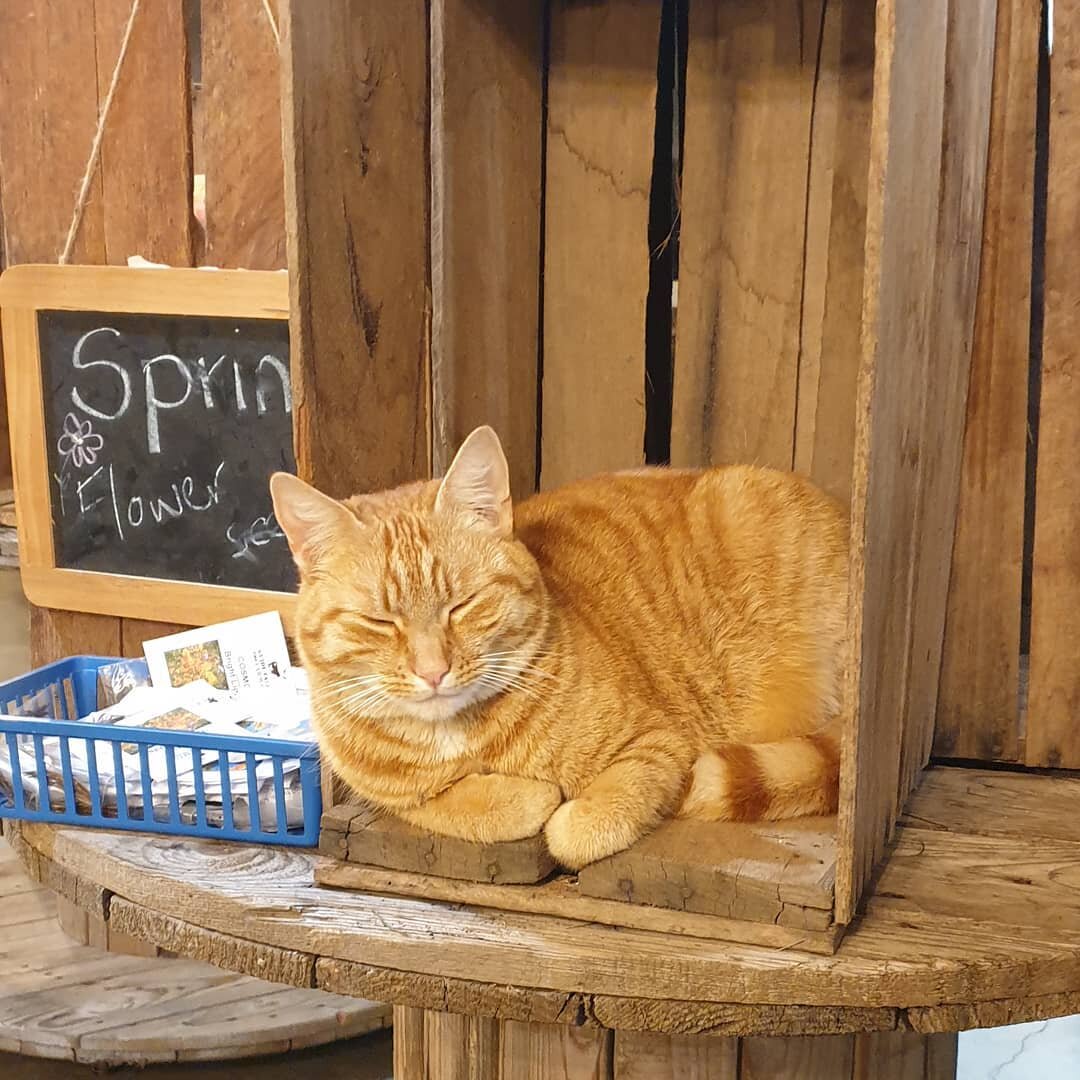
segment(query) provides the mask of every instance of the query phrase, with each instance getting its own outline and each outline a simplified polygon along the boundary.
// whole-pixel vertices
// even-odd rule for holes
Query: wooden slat
[[[203,0],[201,9],[202,85],[200,111],[203,156],[206,178],[206,262],[210,265],[272,270],[286,267],[279,51],[263,0]],[[270,4],[271,15],[276,18],[276,2]]]
[[[913,544],[912,608],[897,802],[902,805],[929,757],[933,739],[960,474],[964,424],[979,273],[995,46],[996,0],[949,0],[939,209],[926,380],[919,459],[919,476]]]
[[[192,160],[187,44],[184,31],[183,0],[161,0],[136,16],[127,53],[114,96],[102,144],[101,167],[106,258],[109,263],[125,264],[131,254],[179,266],[190,265],[193,253]],[[131,6],[128,0],[94,0],[98,101],[105,102]]]
[[[842,757],[836,893],[838,922],[850,922],[862,889],[884,851],[895,818],[912,602],[912,557],[918,499],[924,396],[927,388],[941,159],[947,0],[933,0],[915,7],[886,0],[878,3],[863,320],[863,353],[860,367],[852,496],[849,650],[844,709],[847,719]]]
[[[432,373],[434,470],[441,476],[464,437],[476,426],[488,423],[499,432],[509,460],[512,494],[519,499],[535,490],[540,262],[540,200],[543,140],[542,113],[544,3],[539,0],[521,0],[510,5],[494,0],[436,0],[431,6],[432,42]]]
[[[644,456],[645,309],[649,275],[648,222],[654,127],[660,6],[651,0],[613,0],[599,5],[556,0],[551,5],[545,204],[544,331],[541,486],[547,489],[587,474],[641,464]]]
[[[1065,840],[1080,843],[1080,822],[1073,809],[1080,800],[1080,778],[1028,775],[969,769],[936,769],[930,771],[925,781],[909,800],[901,820],[914,827],[924,829],[947,829],[976,835]]]
[[[874,41],[874,8],[860,0],[828,0],[825,7],[811,129],[802,307],[798,361],[798,393],[795,418],[794,470],[810,475],[823,488],[846,503],[850,498],[855,420],[855,402],[861,322]]]
[[[561,1025],[527,1024],[511,1021],[503,1025],[499,1080],[604,1080],[612,1075],[612,1032],[590,1028]]]
[[[1080,4],[1077,0],[1061,0],[1054,6],[1054,49],[1050,59],[1049,169],[1046,214],[1044,318],[1031,599],[1030,684],[1027,713],[1025,759],[1028,764],[1080,768],[1080,729],[1076,721],[1080,705],[1080,667],[1074,662],[1080,635],[1080,503],[1077,497],[1076,449],[1080,441],[1080,379],[1077,366],[1080,308],[1076,270],[1075,239],[1080,223],[1080,199],[1076,198],[1080,172]]]
[[[957,1035],[927,1035],[906,1031],[895,1031],[855,1035],[853,1080],[955,1080]]]
[[[330,4],[283,0],[281,14],[285,68],[283,111],[285,135],[286,212],[292,305],[291,336],[296,454],[299,474],[336,497],[386,487],[425,476],[429,473],[428,394],[428,132],[427,5],[421,0],[387,4],[377,0],[351,0]]]
[[[1040,0],[999,0],[983,239],[956,530],[952,559],[934,751],[945,757],[1015,760],[1018,754],[1021,598],[1032,256],[1032,230],[1039,19]]]
[[[790,2],[733,3],[728,0],[704,0],[690,5],[677,328],[672,431],[672,464],[693,465],[750,462],[790,469],[793,460],[800,340],[810,151],[823,7],[822,0],[799,3],[797,17]]]
[[[710,1037],[667,1035],[630,1031],[616,1031],[614,1042],[614,1080],[738,1080],[739,1040]]]
[[[827,1036],[811,1038],[751,1038],[743,1040],[741,1047],[738,1078],[742,1080],[770,1080],[774,1077],[797,1077],[801,1080],[844,1080],[852,1074],[855,1036]]]

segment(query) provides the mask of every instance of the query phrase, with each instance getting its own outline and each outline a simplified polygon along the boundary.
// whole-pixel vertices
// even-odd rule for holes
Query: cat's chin
[[[431,723],[441,723],[460,718],[468,707],[492,695],[484,692],[484,688],[475,685],[460,688],[452,694],[438,694],[422,699],[401,699],[396,703],[399,713],[411,719],[425,721]]]

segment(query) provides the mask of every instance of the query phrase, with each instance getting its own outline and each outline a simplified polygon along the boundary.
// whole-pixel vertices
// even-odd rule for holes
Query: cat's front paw
[[[563,804],[552,814],[545,828],[545,835],[549,851],[560,864],[571,869],[577,869],[629,847],[637,838],[632,828],[601,804],[586,797],[579,797]]]

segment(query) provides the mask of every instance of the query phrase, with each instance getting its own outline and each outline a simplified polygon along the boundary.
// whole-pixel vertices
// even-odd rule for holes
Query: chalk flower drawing
[[[104,447],[104,440],[100,434],[93,432],[91,421],[81,421],[74,413],[69,412],[65,418],[63,432],[57,442],[57,452],[77,468],[95,464],[98,452]]]

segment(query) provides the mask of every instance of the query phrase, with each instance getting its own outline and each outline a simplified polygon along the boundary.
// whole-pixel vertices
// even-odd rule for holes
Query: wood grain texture
[[[582,869],[578,876],[580,891],[585,895],[804,929],[824,931],[831,925],[835,858],[833,819],[804,819],[793,822],[758,824],[752,826],[679,820],[668,822],[630,848]]]
[[[982,248],[956,528],[951,567],[934,752],[945,757],[1016,760],[1018,753],[1020,635],[1031,286],[1031,261],[1039,20],[1039,0],[999,0]]]
[[[874,9],[856,0],[825,0],[810,135],[805,239],[793,466],[845,503],[850,499],[854,438],[856,383],[859,363],[874,45]]]
[[[390,1017],[387,1007],[313,991],[284,989],[191,960],[160,960],[105,951],[68,941],[57,918],[85,933],[87,922],[104,922],[103,916],[54,893],[48,885],[36,884],[23,875],[14,851],[0,842],[0,1027],[0,1045],[28,1055],[68,1059],[88,1064],[117,1065],[133,1061],[173,1061],[179,1059],[227,1059],[328,1042],[385,1026]],[[155,949],[140,938],[123,939],[116,915],[133,909],[118,897],[108,919],[110,940],[130,948]],[[39,856],[49,867],[51,880],[70,873]],[[152,914],[140,908],[137,916],[143,929]],[[266,971],[275,975],[287,973],[280,967]]]
[[[772,1080],[777,1077],[804,1080],[840,1080],[851,1075],[854,1059],[854,1036],[824,1036],[804,1039],[752,1038],[743,1041],[740,1052],[738,1080]]]
[[[617,0],[599,5],[553,0],[550,13],[545,210],[541,487],[550,488],[591,473],[639,465],[644,461],[645,308],[649,276],[648,219],[654,131],[660,6],[650,0]]]
[[[127,53],[105,129],[101,152],[101,174],[106,262],[124,265],[131,254],[176,266],[191,265],[193,253],[192,153],[187,41],[184,31],[183,0],[162,0],[136,16]],[[98,102],[105,101],[131,7],[128,0],[96,0],[94,7]]]
[[[956,1034],[928,1035],[906,1031],[861,1034],[855,1037],[853,1080],[955,1080],[957,1040]]]
[[[206,177],[206,235],[205,260],[209,265],[271,270],[286,267],[280,54],[262,0],[203,0],[201,12],[202,76],[201,104],[202,151]]]
[[[375,815],[359,808],[349,819],[344,837],[345,857],[351,862],[398,870],[464,880],[504,884],[538,882],[550,875],[556,866],[541,835],[517,841],[494,844],[481,844],[450,837],[436,835],[391,817]],[[333,824],[343,816],[341,807],[335,807]],[[323,833],[331,831],[324,815]]]
[[[580,882],[563,874],[537,885],[493,885],[336,862],[315,867],[316,884],[362,892],[447,902],[503,911],[553,915],[587,922],[717,940],[737,941],[780,949],[798,948],[809,953],[834,954],[839,936],[835,927],[821,931],[719,916],[629,902],[600,898],[583,894]]]
[[[612,1032],[590,1028],[562,1025],[525,1024],[511,1020],[502,1026],[500,1080],[607,1080],[612,1074]]]
[[[1032,582],[1030,677],[1026,729],[1025,759],[1028,764],[1080,768],[1080,732],[1075,721],[1080,704],[1080,671],[1071,658],[1080,635],[1080,504],[1076,497],[1076,448],[1080,439],[1080,383],[1077,344],[1080,322],[1073,238],[1080,224],[1080,201],[1075,197],[1080,176],[1080,67],[1080,4],[1066,0],[1054,9],[1054,51],[1051,57],[1049,151],[1045,249],[1044,316]]]
[[[800,347],[810,154],[824,5],[821,0],[808,0],[795,6],[779,0],[706,0],[690,5],[677,329],[672,430],[672,464],[680,466],[748,462],[789,469],[793,461]]]
[[[924,433],[922,420],[928,376],[941,160],[948,3],[940,0],[914,7],[885,0],[878,4],[863,316],[863,353],[860,365],[852,494],[852,533],[850,563],[849,656],[845,693],[836,893],[836,921],[850,922],[861,892],[891,837],[896,810],[912,616],[914,542]]]
[[[948,13],[940,191],[925,393],[919,454],[919,476],[913,546],[912,606],[897,804],[902,805],[929,757],[934,735],[952,548],[955,528],[976,301],[979,278],[995,48],[996,0],[950,0]]]
[[[387,4],[372,0],[322,4],[282,0],[281,13],[285,67],[283,99],[288,247],[292,298],[291,336],[296,454],[299,474],[325,491],[338,497],[411,481],[429,474],[428,344],[429,324],[427,9],[423,0]]]
[[[544,4],[537,0],[502,5],[495,0],[437,0],[431,5],[432,53],[432,335],[433,461],[435,473],[443,474],[458,446],[474,427],[488,423],[499,432],[510,464],[512,495],[522,499],[536,488],[540,238],[543,132],[542,111]]]
[[[19,831],[21,850],[60,864],[66,873],[182,923],[251,944],[315,954],[317,984],[424,1008],[547,1022],[599,1024],[675,1033],[770,1034],[821,1031],[892,1030],[917,1008],[922,1030],[934,1031],[979,1002],[984,1015],[1023,1019],[1028,1007],[1042,1015],[1068,1007],[1080,989],[1080,908],[1073,880],[1080,861],[1080,843],[1032,838],[1038,820],[1002,799],[1002,812],[1029,826],[1028,834],[1006,837],[905,827],[864,916],[832,958],[580,924],[552,917],[490,912],[414,900],[337,893],[311,884],[317,860],[308,853],[23,825]]]
[[[633,1031],[618,1031],[615,1036],[614,1051],[614,1080],[738,1080],[739,1049],[737,1040],[686,1036],[673,1036]]]

